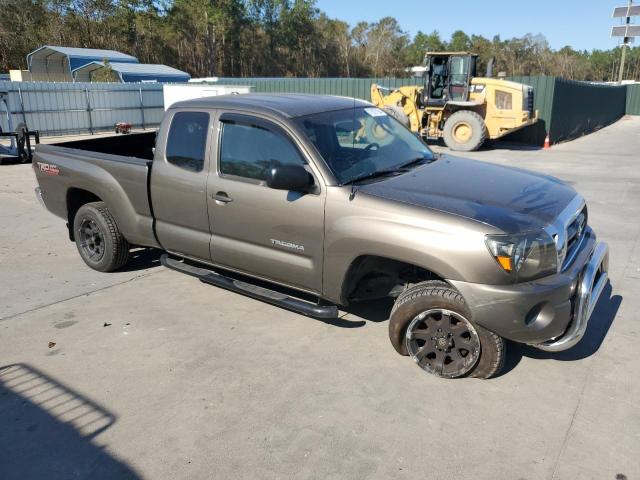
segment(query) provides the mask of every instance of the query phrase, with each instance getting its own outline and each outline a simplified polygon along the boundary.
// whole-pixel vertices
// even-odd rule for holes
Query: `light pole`
[[[618,76],[618,80],[621,84],[624,78],[624,72],[627,46],[633,39],[635,37],[640,36],[640,26],[633,25],[630,19],[634,16],[640,15],[640,6],[632,6],[633,0],[628,0],[628,5],[623,7],[615,7],[612,17],[615,18],[624,18],[624,24],[619,26],[612,27],[612,37],[623,37],[621,61]]]
[[[630,38],[625,36],[623,39],[622,50],[621,61],[618,81],[621,83],[623,79],[627,46]],[[629,25],[630,23],[631,17],[627,15],[626,20],[626,24]],[[628,0],[628,6],[630,10],[632,4],[632,0]]]

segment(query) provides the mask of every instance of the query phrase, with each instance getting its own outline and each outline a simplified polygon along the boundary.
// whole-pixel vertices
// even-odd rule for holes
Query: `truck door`
[[[209,216],[212,230],[211,256],[214,263],[280,283],[319,293],[322,288],[325,186],[295,138],[284,127],[267,120],[247,115],[224,113],[216,124],[219,140],[215,148],[216,164],[212,163],[208,187]],[[314,178],[315,191],[305,194],[268,188],[265,182],[266,170],[274,163],[304,165]]]
[[[210,137],[209,133],[212,129],[212,115],[209,111],[190,110],[168,111],[163,122],[168,122],[168,129],[164,124],[160,131],[167,134],[158,138],[151,176],[151,198],[156,224],[156,232],[161,245],[170,252],[189,257],[210,261],[209,245],[210,235],[206,190],[209,167]]]

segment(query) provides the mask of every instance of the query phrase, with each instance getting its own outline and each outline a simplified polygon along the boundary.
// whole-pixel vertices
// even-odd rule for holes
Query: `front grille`
[[[566,228],[566,252],[562,268],[562,270],[566,269],[573,261],[579,249],[583,239],[587,225],[588,216],[586,205],[581,210],[569,223]]]
[[[582,196],[577,195],[559,215],[556,220],[545,228],[555,242],[558,255],[558,271],[564,271],[572,264],[581,248],[587,228],[588,218],[587,208]]]

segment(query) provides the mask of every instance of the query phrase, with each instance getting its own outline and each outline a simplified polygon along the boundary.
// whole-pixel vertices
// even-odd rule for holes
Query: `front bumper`
[[[568,349],[577,344],[584,334],[592,312],[607,282],[609,250],[605,243],[596,241],[596,237],[592,230],[588,227],[582,247],[569,267],[564,272],[531,282],[508,285],[488,285],[454,281],[449,281],[464,297],[470,309],[475,322],[501,336],[517,342],[529,344],[548,351],[559,351]]]
[[[572,321],[567,330],[561,337],[536,345],[540,349],[552,352],[566,350],[577,344],[584,335],[588,323],[599,298],[608,280],[609,249],[607,243],[601,242],[596,245],[592,255],[582,273],[579,281],[574,303],[574,313]]]

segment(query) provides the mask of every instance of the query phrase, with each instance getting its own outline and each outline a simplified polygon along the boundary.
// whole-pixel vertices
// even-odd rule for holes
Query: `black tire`
[[[409,117],[400,106],[385,106],[381,109],[390,116],[397,120],[408,129],[412,128],[411,127],[410,121]]]
[[[460,375],[434,374],[447,378],[454,378],[458,376],[466,376],[485,379],[492,377],[500,371],[504,365],[506,344],[503,338],[474,323],[471,318],[471,313],[461,294],[447,283],[442,281],[427,281],[415,285],[405,291],[397,298],[391,313],[389,325],[389,334],[390,340],[396,351],[402,355],[409,355],[406,338],[407,330],[412,321],[423,312],[435,309],[446,309],[465,318],[473,328],[479,341],[478,357],[471,369]]]
[[[487,130],[483,119],[479,114],[474,111],[468,110],[461,110],[454,113],[446,120],[443,131],[443,136],[445,143],[450,149],[458,151],[474,151],[478,149],[483,145],[487,138]]]
[[[24,123],[19,123],[17,126],[15,131],[17,135],[16,138],[17,145],[17,149],[19,153],[19,159],[21,163],[28,163],[30,160],[28,153],[25,149],[27,132],[28,132],[28,126]]]
[[[112,272],[122,267],[128,262],[130,245],[120,231],[111,213],[103,202],[92,202],[82,206],[75,215],[73,223],[75,242],[81,257],[90,268],[103,272]]]
[[[25,138],[27,131],[28,133],[28,128],[26,124],[21,122],[17,126],[15,130],[17,137],[18,140],[22,140]]]

